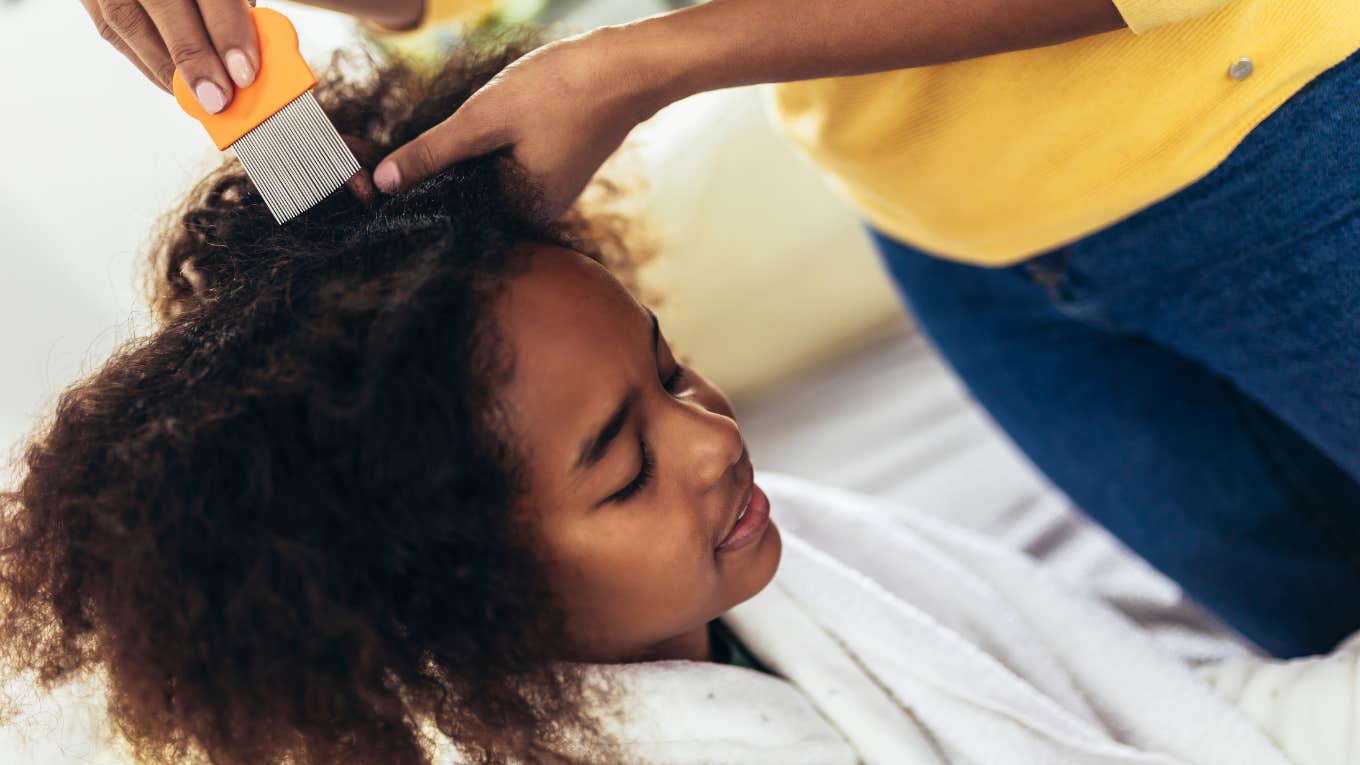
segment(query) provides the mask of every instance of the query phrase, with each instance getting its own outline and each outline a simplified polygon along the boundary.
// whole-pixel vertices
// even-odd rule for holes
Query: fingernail
[[[224,58],[226,66],[234,83],[239,87],[246,88],[254,82],[256,75],[254,68],[245,54],[237,49],[232,49],[226,53]]]
[[[223,110],[226,104],[226,95],[220,87],[211,81],[203,80],[193,89],[197,99],[206,111],[212,114],[216,114]]]
[[[373,175],[373,179],[378,188],[384,192],[389,193],[395,192],[400,184],[400,172],[394,162],[382,162],[376,169]]]

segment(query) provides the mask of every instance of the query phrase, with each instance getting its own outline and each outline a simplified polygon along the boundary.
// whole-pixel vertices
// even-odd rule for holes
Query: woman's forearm
[[[1111,0],[815,0],[713,0],[699,5],[608,30],[635,72],[645,71],[658,100],[667,103],[699,92],[742,85],[850,75],[936,64],[1012,50],[1040,47],[1121,28],[1125,23]]]
[[[512,157],[535,182],[540,194],[535,213],[549,219],[562,214],[634,127],[667,104],[699,92],[741,85],[852,75],[940,63],[1011,50],[1048,45],[1117,29],[1125,24],[1113,0],[711,0],[705,4],[553,42],[527,54],[473,95],[449,118],[385,158],[375,169],[374,184],[389,194],[405,189],[460,161],[510,147]]]
[[[394,31],[409,30],[419,25],[424,15],[426,0],[295,0],[302,4],[345,13]]]

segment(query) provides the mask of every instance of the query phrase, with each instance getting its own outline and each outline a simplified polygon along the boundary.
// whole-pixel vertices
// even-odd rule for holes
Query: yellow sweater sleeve
[[[1137,34],[1159,27],[1189,20],[1208,13],[1228,4],[1231,0],[1114,0],[1115,5],[1132,31]]]

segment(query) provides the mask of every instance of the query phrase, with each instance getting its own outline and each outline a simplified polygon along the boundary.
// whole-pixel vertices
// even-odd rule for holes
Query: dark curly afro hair
[[[488,322],[489,307],[531,241],[564,245],[602,261],[626,282],[637,253],[623,217],[577,211],[548,226],[526,216],[533,198],[507,158],[494,156],[464,163],[404,194],[365,201],[343,190],[289,224],[278,227],[237,163],[227,162],[198,185],[156,238],[150,282],[157,330],[121,348],[100,370],[62,394],[54,414],[26,447],[13,489],[0,496],[0,655],[11,678],[34,673],[48,689],[92,670],[106,681],[109,719],[144,763],[417,765],[432,762],[432,746],[452,744],[469,762],[566,761],[565,750],[595,752],[590,761],[618,761],[599,725],[608,697],[566,662],[562,614],[535,564],[518,499],[517,456],[500,422],[495,392],[514,366]],[[380,157],[444,119],[481,85],[538,40],[462,42],[434,72],[371,52],[334,61],[316,94],[340,130]]]

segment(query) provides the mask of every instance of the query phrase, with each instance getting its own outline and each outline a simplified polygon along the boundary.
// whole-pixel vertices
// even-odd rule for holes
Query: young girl
[[[279,228],[235,162],[209,175],[168,222],[155,249],[152,300],[160,325],[62,396],[53,419],[28,445],[20,483],[0,500],[0,649],[11,676],[31,672],[49,687],[96,670],[107,683],[109,717],[143,763],[429,763],[447,745],[471,762],[921,762],[1204,763],[1329,765],[1344,756],[1355,662],[1348,653],[1308,666],[1337,687],[1302,691],[1295,673],[1246,661],[1216,669],[1221,696],[1104,608],[1065,593],[1017,559],[963,533],[889,515],[868,501],[772,477],[774,503],[760,487],[728,401],[700,373],[679,363],[656,319],[625,287],[639,253],[622,218],[576,212],[547,227],[520,214],[533,205],[511,165],[493,157],[468,162],[392,198],[342,191],[294,222]],[[427,130],[527,47],[508,49],[455,51],[443,71],[422,75],[393,61],[348,82],[323,82],[318,97],[361,154],[379,154]],[[1296,730],[1274,718],[1321,699],[1342,717]],[[1264,703],[1246,687],[1273,689]]]

